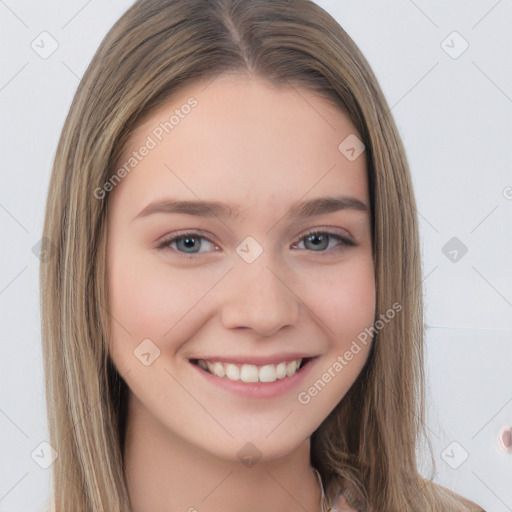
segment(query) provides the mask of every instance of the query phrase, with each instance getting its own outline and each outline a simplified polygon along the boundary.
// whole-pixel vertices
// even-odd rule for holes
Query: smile
[[[209,373],[218,377],[227,379],[233,381],[241,381],[247,383],[254,383],[258,382],[267,383],[271,383],[295,375],[305,360],[301,358],[289,361],[283,361],[276,364],[267,364],[260,366],[253,364],[246,364],[226,363],[217,361],[213,362],[201,359],[197,360],[196,364]]]

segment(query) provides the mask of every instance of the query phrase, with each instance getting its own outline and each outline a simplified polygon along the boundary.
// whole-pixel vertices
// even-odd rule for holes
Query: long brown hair
[[[98,199],[94,192],[109,180],[128,137],[143,118],[185,86],[229,72],[262,77],[277,85],[303,87],[320,95],[349,116],[365,146],[372,217],[376,288],[376,318],[396,302],[402,306],[401,313],[375,335],[368,362],[351,389],[311,438],[311,460],[322,476],[329,502],[339,487],[348,487],[362,509],[382,512],[483,510],[471,502],[419,475],[415,452],[416,444],[424,432],[422,278],[415,202],[405,152],[385,98],[370,67],[352,40],[332,17],[310,0],[141,0],[135,3],[110,30],[96,53],[77,90],[59,142],[48,192],[44,236],[54,253],[41,266],[43,342],[50,442],[60,455],[53,465],[53,497],[55,512],[126,512],[130,507],[123,466],[123,440],[126,417],[127,386],[109,358],[109,316],[105,257],[108,196]]]

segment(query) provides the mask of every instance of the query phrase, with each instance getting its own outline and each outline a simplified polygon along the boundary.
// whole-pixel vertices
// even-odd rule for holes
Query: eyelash
[[[329,239],[333,238],[338,240],[339,243],[333,248],[328,248],[320,251],[316,251],[305,249],[298,249],[312,252],[325,253],[337,248],[339,250],[343,248],[343,246],[350,247],[357,245],[352,240],[330,231],[322,230],[312,230],[300,236],[291,246],[295,246],[300,242],[312,235],[327,235]],[[199,232],[190,231],[176,234],[169,238],[165,239],[157,245],[157,249],[170,249],[186,257],[195,256],[201,254],[201,252],[193,253],[187,253],[170,247],[173,243],[181,239],[190,238],[206,240],[217,247],[215,243],[210,240],[210,239]]]

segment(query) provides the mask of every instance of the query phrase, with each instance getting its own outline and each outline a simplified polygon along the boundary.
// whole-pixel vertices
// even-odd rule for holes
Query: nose
[[[259,335],[267,337],[275,334],[284,327],[295,325],[298,321],[300,314],[300,301],[291,289],[283,275],[269,266],[266,259],[262,257],[249,265],[243,261],[237,263],[234,270],[230,274],[230,282],[226,283],[228,291],[222,309],[222,323],[227,329],[242,328],[250,329]]]

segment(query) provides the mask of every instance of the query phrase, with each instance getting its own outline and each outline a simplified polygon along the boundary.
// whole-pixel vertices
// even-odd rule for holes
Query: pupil
[[[313,250],[318,250],[327,248],[328,244],[328,237],[324,235],[320,234],[314,234],[309,236],[308,235],[307,239],[313,246]]]
[[[189,237],[185,237],[181,239],[181,240],[183,248],[186,250],[194,249],[197,241],[197,239]],[[187,251],[190,252],[194,252],[192,251]]]

